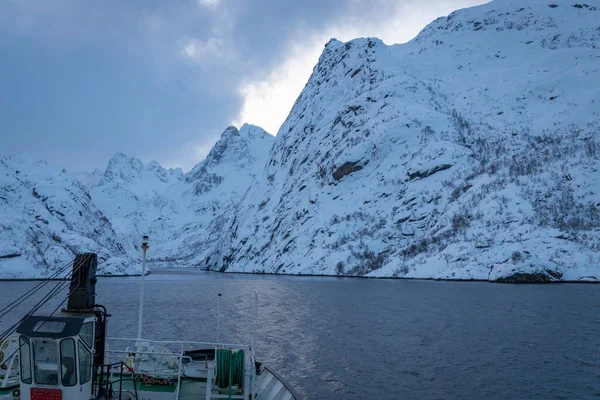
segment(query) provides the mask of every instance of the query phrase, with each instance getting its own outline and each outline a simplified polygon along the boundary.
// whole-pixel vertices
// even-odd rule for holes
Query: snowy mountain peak
[[[248,140],[272,140],[273,136],[268,133],[260,127],[251,124],[245,123],[238,131],[240,135]]]
[[[112,157],[109,161],[102,180],[101,184],[112,184],[137,185],[143,181],[149,184],[152,181],[156,182],[150,186],[170,184],[174,181],[181,178],[183,174],[180,168],[172,169],[167,170],[156,161],[152,160],[145,165],[142,161],[138,159],[119,152]],[[152,189],[152,187],[146,189]]]
[[[104,179],[107,181],[120,180],[124,182],[131,182],[140,179],[144,166],[140,160],[136,158],[130,157],[121,152],[118,152],[110,159],[104,173]]]
[[[228,127],[222,134],[220,139],[218,140],[210,151],[205,160],[196,165],[190,172],[186,174],[186,182],[193,182],[210,180],[213,184],[221,180],[217,177],[222,169],[226,174],[228,169],[242,170],[259,159],[264,159],[272,146],[273,137],[261,128],[250,124],[244,124],[240,130],[233,126]],[[202,188],[197,190],[203,191],[206,190],[206,186],[202,184]]]
[[[221,139],[240,135],[238,129],[234,126],[228,126],[221,135]]]
[[[599,43],[600,29],[592,22],[600,19],[600,4],[591,5],[568,0],[547,1],[543,0],[536,0],[524,2],[513,0],[497,0],[490,3],[464,10],[458,10],[445,17],[439,18],[427,26],[414,41],[418,43],[428,43],[439,47],[447,39],[468,33],[474,38],[482,34],[490,34],[503,39],[495,43],[495,48],[502,48],[514,40],[522,40],[533,46],[540,45],[554,50],[559,48],[588,47],[595,48]],[[508,32],[521,32],[511,34]]]

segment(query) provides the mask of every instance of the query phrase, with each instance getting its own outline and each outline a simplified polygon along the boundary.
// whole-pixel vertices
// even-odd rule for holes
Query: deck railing
[[[118,395],[118,399],[122,399],[123,389],[123,382],[132,381],[133,385],[133,393],[130,392],[136,400],[138,399],[137,386],[135,380],[135,374],[133,370],[123,362],[119,362],[117,363],[107,364],[98,366],[97,374],[98,378],[93,383],[92,390],[97,399],[114,399],[114,394],[113,387],[117,382],[119,386]],[[118,378],[111,380],[112,373],[116,369],[119,371]],[[129,378],[124,378],[124,372],[128,372],[131,377]]]
[[[179,399],[184,362],[191,363],[192,358],[186,355],[186,351],[201,349],[212,349],[216,351],[220,349],[235,350],[243,350],[250,357],[249,364],[253,364],[254,360],[251,346],[244,344],[207,342],[154,340],[113,337],[107,337],[106,355],[110,361],[115,358],[121,362],[125,359],[124,364],[133,371],[134,375],[146,374],[154,376],[161,376],[165,379],[169,377],[176,380],[177,384],[175,398]],[[250,399],[250,393],[255,393],[256,375],[254,365],[250,367],[245,367],[243,396],[234,396],[230,398],[237,398]],[[211,394],[213,381],[216,377],[214,367],[209,368],[207,355],[205,358],[205,365],[207,369],[207,388],[206,399],[219,398],[221,395]],[[160,361],[149,357],[162,357]],[[152,369],[144,369],[150,364]]]

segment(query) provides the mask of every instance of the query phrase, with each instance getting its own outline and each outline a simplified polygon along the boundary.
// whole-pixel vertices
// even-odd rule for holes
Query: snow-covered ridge
[[[151,261],[162,261],[164,266],[204,266],[204,260],[230,215],[230,211],[243,195],[264,163],[272,143],[273,137],[260,128],[246,123],[240,129],[228,127],[203,161],[185,175],[178,169],[166,170],[155,162],[144,165],[141,161],[119,154],[112,158],[100,184],[91,189],[92,198],[113,223],[118,233],[126,240],[137,240],[143,234],[148,234],[152,239],[152,252],[148,253]]]
[[[21,279],[47,276],[54,270],[72,260],[74,253],[89,251],[98,252],[100,264],[100,273],[105,274],[135,273],[138,265],[132,265],[126,249],[115,237],[115,232],[109,220],[94,204],[88,191],[82,184],[72,178],[64,169],[48,165],[44,162],[13,156],[8,157],[0,156],[0,279]]]
[[[230,214],[230,210],[243,195],[260,168],[264,165],[273,137],[260,128],[245,124],[239,131],[233,127],[228,128],[205,160],[186,175],[179,169],[165,169],[154,161],[145,164],[120,152],[111,159],[104,171],[73,175],[61,168],[14,156],[0,158],[0,279],[30,278],[47,276],[56,268],[72,260],[74,253],[93,251],[99,253],[100,274],[139,274],[139,241],[142,234],[149,234],[152,239],[152,251],[148,254],[152,261],[165,261],[168,266],[195,266],[204,260]]]
[[[233,271],[502,280],[600,280],[600,214],[599,133],[600,11],[596,7],[575,2],[534,0],[530,2],[498,1],[456,12],[435,21],[408,44],[388,46],[376,38],[363,38],[344,43],[334,40],[329,41],[310,79],[278,133],[265,169],[239,205],[234,220],[208,262],[212,268]]]

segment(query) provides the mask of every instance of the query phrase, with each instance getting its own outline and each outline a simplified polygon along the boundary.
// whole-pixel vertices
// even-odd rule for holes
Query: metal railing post
[[[180,346],[179,368],[178,374],[178,378],[176,396],[176,400],[179,400],[180,387],[181,383],[182,362],[183,354],[183,343],[181,343]]]
[[[257,319],[258,299],[258,295],[257,291],[255,291],[254,298],[254,302],[253,323],[253,329],[252,350],[252,355],[255,356],[256,341],[257,333]]]
[[[122,362],[120,367],[121,371],[119,383],[119,400],[121,400],[122,396],[123,377],[123,375]],[[135,381],[134,384],[135,386]],[[110,370],[110,367],[109,368]]]
[[[207,383],[205,396],[205,400],[211,400],[212,394],[212,389],[213,371],[213,367],[211,366],[210,365],[207,371]],[[216,363],[216,355],[215,357],[215,365]]]

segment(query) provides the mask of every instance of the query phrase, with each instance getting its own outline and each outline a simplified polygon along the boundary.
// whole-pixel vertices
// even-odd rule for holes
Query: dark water
[[[257,353],[259,359],[276,370],[302,395],[310,399],[600,399],[600,285],[503,285],[480,283],[288,277],[259,277],[244,275],[227,275],[178,270],[155,272],[147,278],[144,337],[151,339],[177,339],[211,341],[216,339],[217,294],[221,292],[221,340],[249,343],[251,337],[252,297],[256,290],[259,294],[259,319]],[[111,336],[136,336],[139,278],[111,278],[98,281],[98,300],[112,311],[109,329]],[[33,285],[29,282],[0,282],[0,308]],[[0,328],[9,323],[10,319],[0,321]]]

